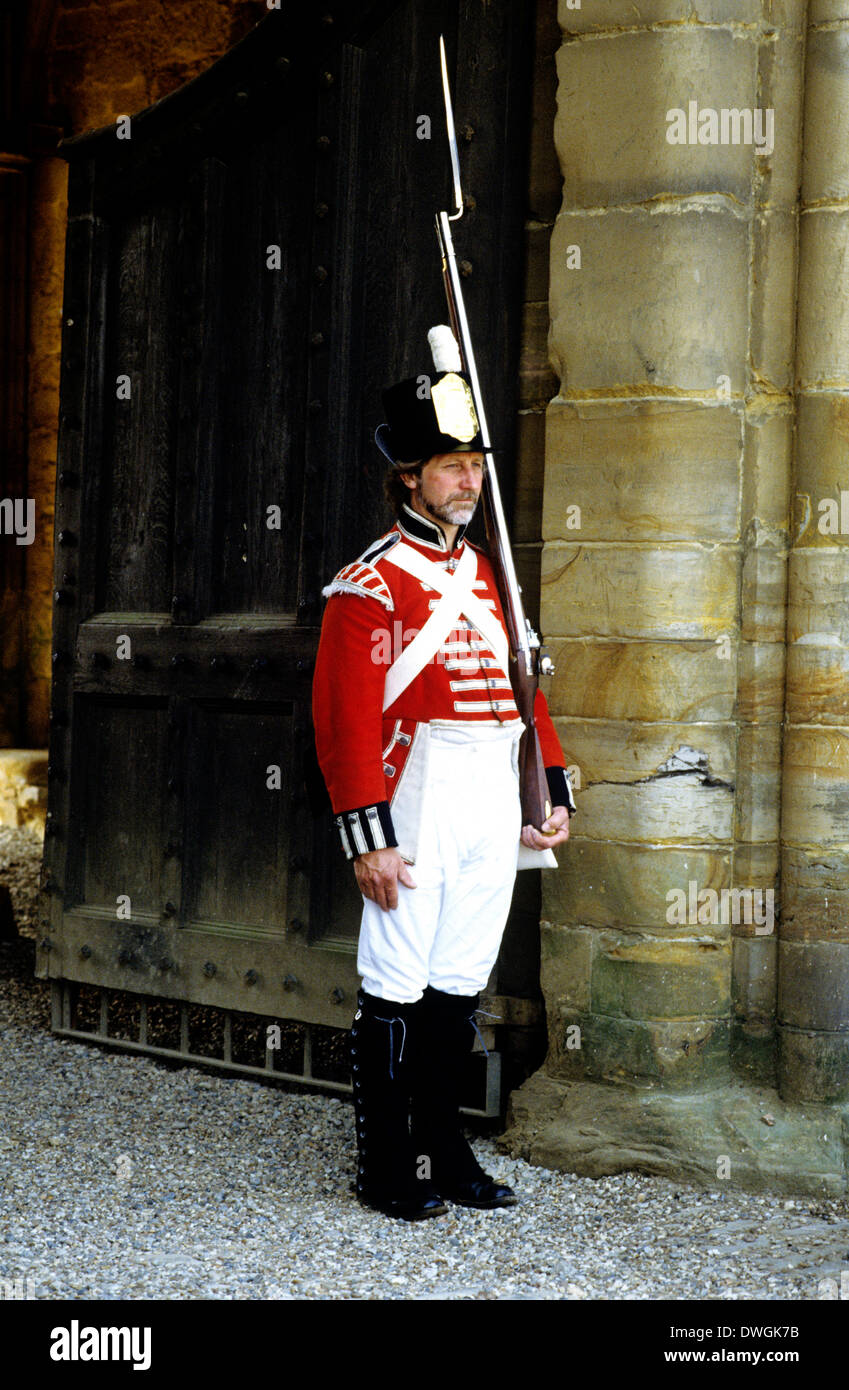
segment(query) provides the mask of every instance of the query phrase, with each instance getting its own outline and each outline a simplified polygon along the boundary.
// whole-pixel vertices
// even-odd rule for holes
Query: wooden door
[[[372,441],[383,385],[427,366],[426,329],[445,317],[433,219],[450,188],[438,69],[438,33],[444,30],[452,63],[466,187],[475,204],[456,240],[468,267],[468,298],[496,440],[513,435],[531,6],[514,0],[406,0],[272,13],[203,76],[120,126],[63,142],[70,178],[56,520],[53,701],[45,871],[51,913],[38,967],[44,976],[346,1028],[356,991],[355,948],[361,902],[329,816],[313,819],[302,786],[303,751],[309,745],[311,676],[323,605],[320,588],[389,523],[381,499],[382,460]]]

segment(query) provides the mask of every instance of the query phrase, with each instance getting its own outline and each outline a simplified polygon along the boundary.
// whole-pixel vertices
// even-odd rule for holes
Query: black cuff
[[[362,853],[384,848],[397,847],[398,843],[394,830],[388,801],[384,800],[378,803],[340,813],[335,818],[346,856],[349,860]]]
[[[545,769],[552,806],[565,806],[569,809],[570,818],[576,812],[577,808],[572,791],[570,777],[568,771],[560,766],[552,766]]]

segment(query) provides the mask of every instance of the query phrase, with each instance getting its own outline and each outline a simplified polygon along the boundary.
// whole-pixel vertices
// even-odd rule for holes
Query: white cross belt
[[[456,625],[460,614],[464,613],[471,623],[487,641],[505,673],[508,674],[509,652],[507,637],[495,613],[491,612],[472,588],[477,572],[477,557],[474,548],[466,544],[456,570],[452,573],[425,558],[410,546],[401,541],[383,558],[442,594],[424,625],[387,671],[384,690],[383,710],[391,706],[437,652]]]

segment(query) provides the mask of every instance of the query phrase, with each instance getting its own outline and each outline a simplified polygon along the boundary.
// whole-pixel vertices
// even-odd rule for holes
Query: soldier
[[[463,372],[439,372],[425,394],[419,377],[399,383],[382,394],[388,422],[377,429],[376,441],[390,463],[385,491],[397,514],[396,523],[329,583],[312,691],[316,749],[345,853],[352,863],[363,901],[357,965],[362,981],[352,1033],[351,1053],[359,1156],[357,1194],[361,1203],[406,1220],[443,1215],[446,1201],[486,1209],[514,1204],[516,1194],[482,1170],[462,1132],[459,1116],[461,1062],[476,1038],[474,1014],[498,953],[520,857],[528,868],[567,836],[575,804],[561,748],[541,691],[534,709],[553,810],[541,829],[522,825],[518,778],[518,741],[524,729],[509,682],[507,633],[493,568],[485,552],[464,538],[483,485],[484,454],[468,381]]]

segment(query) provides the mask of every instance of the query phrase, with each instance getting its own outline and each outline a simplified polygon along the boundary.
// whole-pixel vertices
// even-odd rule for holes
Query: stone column
[[[780,1084],[783,1097],[794,1101],[849,1101],[849,272],[849,3],[836,3],[812,6],[807,42],[797,358],[798,417],[794,476],[795,510],[787,625],[788,653],[782,813],[782,918],[779,963]]]
[[[34,162],[32,173],[32,212],[29,251],[31,290],[29,329],[28,450],[29,492],[35,503],[36,538],[27,555],[27,579],[24,617],[26,638],[24,676],[26,727],[23,733],[30,747],[46,748],[49,741],[50,686],[52,677],[52,605],[54,542],[54,501],[56,485],[56,439],[58,419],[64,243],[67,212],[67,165],[60,158],[45,154]],[[69,569],[73,569],[77,558],[69,554]]]
[[[558,667],[550,700],[566,751],[577,772],[579,813],[558,874],[543,874],[542,975],[551,1042],[546,1066],[514,1096],[506,1144],[540,1161],[591,1174],[632,1167],[717,1181],[843,1190],[842,1152],[820,1144],[822,1124],[781,1103],[774,1087],[775,937],[771,912],[777,887],[798,206],[805,0],[688,3],[684,0],[647,0],[637,15],[628,0],[561,1],[555,141],[565,185],[550,247],[550,357],[561,386],[547,409],[541,601],[542,628]]]

